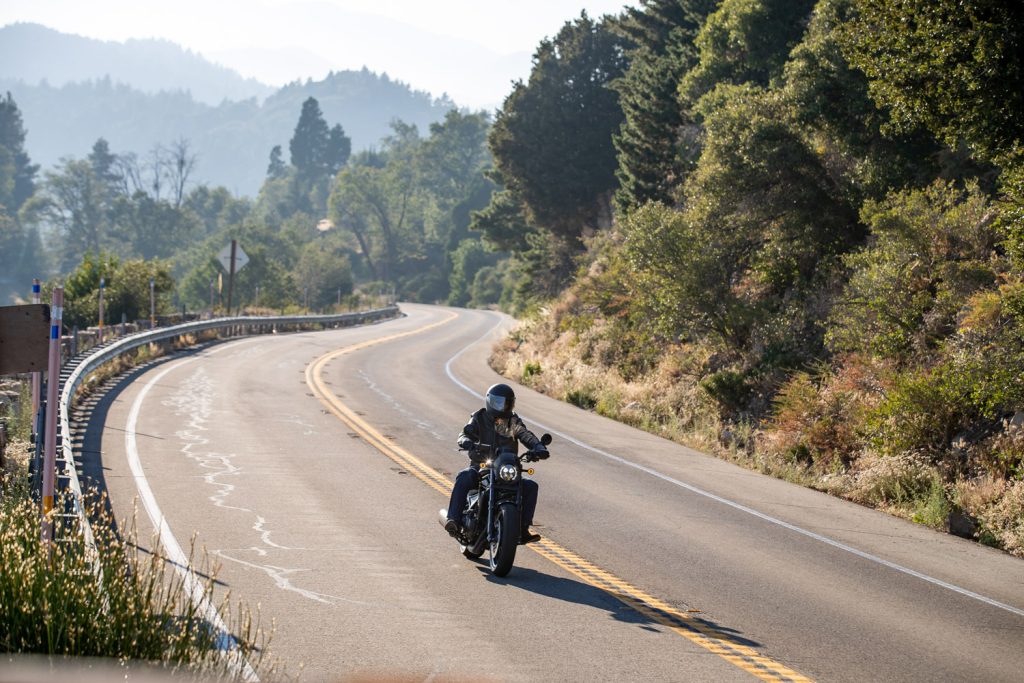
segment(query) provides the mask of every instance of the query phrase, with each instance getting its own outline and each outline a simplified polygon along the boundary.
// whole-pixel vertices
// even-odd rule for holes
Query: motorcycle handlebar
[[[535,460],[546,459],[550,455],[547,450],[547,445],[551,443],[552,439],[550,434],[545,433],[541,438],[537,445],[518,456],[519,460]],[[459,450],[470,451],[493,450],[496,446],[480,442],[465,442],[458,445]],[[544,457],[534,457],[542,453]]]

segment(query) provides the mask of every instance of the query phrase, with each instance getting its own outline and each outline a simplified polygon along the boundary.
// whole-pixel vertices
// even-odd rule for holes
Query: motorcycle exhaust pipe
[[[443,508],[439,510],[439,515],[438,519],[440,526],[444,527],[447,521],[447,509]]]

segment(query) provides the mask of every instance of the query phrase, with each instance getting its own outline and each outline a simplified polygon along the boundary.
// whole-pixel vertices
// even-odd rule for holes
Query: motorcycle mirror
[[[549,445],[552,441],[552,436],[549,434],[545,433],[540,439],[541,443],[545,446]]]

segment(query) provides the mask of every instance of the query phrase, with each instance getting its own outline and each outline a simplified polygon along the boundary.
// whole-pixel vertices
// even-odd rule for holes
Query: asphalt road
[[[155,531],[149,515],[166,520],[165,534],[187,550],[192,536],[220,565],[220,590],[259,608],[263,619],[277,626],[270,649],[305,680],[345,680],[360,676],[415,680],[610,681],[750,680],[1021,681],[1024,670],[1024,562],[981,546],[745,470],[517,386],[517,411],[536,433],[552,432],[551,458],[534,466],[541,492],[536,521],[544,542],[520,550],[510,576],[495,580],[483,564],[465,559],[437,523],[437,510],[447,504],[445,488],[467,461],[454,447],[456,436],[488,385],[501,379],[486,366],[490,346],[512,322],[497,313],[403,304],[404,318],[362,328],[239,339],[162,359],[129,375],[94,401],[81,449],[86,471],[103,481],[119,518],[137,506],[141,539]]]

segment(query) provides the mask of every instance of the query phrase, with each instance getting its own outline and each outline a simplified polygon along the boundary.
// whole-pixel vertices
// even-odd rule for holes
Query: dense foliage
[[[614,135],[618,186],[614,226],[586,240],[587,252],[575,257],[574,279],[494,362],[524,381],[587,408],[701,445],[775,473],[1024,554],[1024,331],[1021,310],[1024,227],[1020,26],[1019,4],[996,0],[976,3],[873,0],[727,0],[717,3],[647,1],[611,23],[626,40],[627,69],[615,85],[625,120]],[[529,256],[539,249],[531,240],[551,233],[545,217],[510,202],[529,173],[507,167],[500,178],[512,195],[497,194],[486,218],[487,234],[507,245],[526,242],[519,268],[532,278],[549,278],[549,264]],[[505,146],[502,156],[526,151]]]

